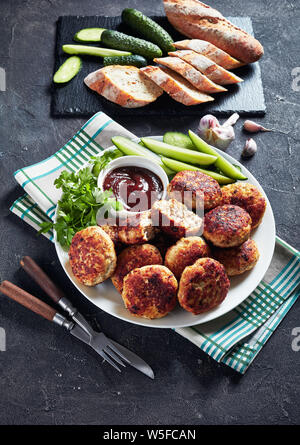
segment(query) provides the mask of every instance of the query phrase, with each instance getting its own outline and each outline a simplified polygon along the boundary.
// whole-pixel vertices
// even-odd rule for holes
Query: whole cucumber
[[[164,51],[162,52],[166,54],[170,51],[175,51],[174,42],[171,36],[161,26],[138,10],[131,8],[125,8],[122,13],[122,21],[127,25],[147,39],[156,44]]]
[[[104,66],[113,65],[123,65],[134,66],[139,68],[142,67],[147,66],[148,62],[147,61],[143,56],[137,55],[132,55],[128,56],[124,56],[108,57],[104,57],[103,62]]]
[[[161,49],[155,44],[142,39],[136,38],[117,31],[111,30],[105,30],[101,36],[101,41],[106,45],[111,48],[116,48],[114,49],[129,51],[136,54],[143,56],[151,60],[162,55]]]
[[[101,35],[104,30],[104,28],[84,28],[79,31],[74,35],[73,40],[74,40],[81,43],[92,42],[100,42],[101,40]]]

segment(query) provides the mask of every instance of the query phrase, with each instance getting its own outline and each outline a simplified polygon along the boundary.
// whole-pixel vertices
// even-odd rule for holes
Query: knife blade
[[[126,363],[130,365],[150,378],[154,380],[154,373],[151,367],[140,357],[122,345],[106,337],[103,333],[99,333],[90,329],[93,331],[93,335],[90,337],[80,326],[75,324],[75,326],[69,331],[73,336],[82,341],[93,348],[99,355],[103,357],[103,349],[102,347],[104,344],[109,346],[109,342],[122,354],[124,354]],[[112,350],[115,351],[115,349]]]
[[[145,361],[135,354],[126,348],[116,342],[105,336],[105,334],[93,330],[93,329],[83,316],[77,311],[72,314],[72,319],[88,334],[89,340],[89,345],[98,353],[103,357],[102,351],[104,347],[109,346],[111,350],[120,355],[123,360],[128,364],[130,364],[134,367],[142,372],[146,375],[153,379],[154,379],[154,375],[153,371],[149,365]],[[71,303],[66,298],[63,300],[67,300],[69,307]]]

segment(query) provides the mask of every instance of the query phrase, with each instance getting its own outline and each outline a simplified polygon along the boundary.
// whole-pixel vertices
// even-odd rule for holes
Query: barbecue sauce
[[[124,167],[120,167],[113,170],[106,175],[103,185],[104,190],[108,190],[111,189],[116,199],[122,203],[125,209],[129,211],[140,212],[150,209],[152,204],[157,200],[161,199],[163,190],[163,185],[161,180],[156,174],[145,168],[128,166]]]

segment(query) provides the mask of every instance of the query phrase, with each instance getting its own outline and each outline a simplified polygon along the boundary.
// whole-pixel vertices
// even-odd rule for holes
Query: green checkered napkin
[[[270,266],[264,278],[252,294],[239,306],[225,315],[213,321],[193,327],[177,329],[178,333],[191,341],[218,362],[222,362],[243,374],[292,306],[300,293],[300,253],[277,237],[274,255]],[[10,210],[37,230],[41,221],[51,221],[54,217],[56,205],[60,195],[60,191],[54,187],[54,181],[63,170],[75,171],[81,168],[89,159],[111,145],[111,137],[117,134],[130,137],[135,136],[104,114],[105,113],[99,112],[92,117],[59,151],[50,157],[34,165],[22,168],[15,173],[16,180],[24,189],[26,193],[14,202]],[[53,242],[53,233],[49,232],[45,235]]]

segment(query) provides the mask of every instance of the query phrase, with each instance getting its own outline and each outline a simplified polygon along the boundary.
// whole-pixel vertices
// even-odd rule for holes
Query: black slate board
[[[209,112],[217,115],[226,116],[236,112],[244,116],[255,115],[264,115],[266,111],[259,62],[235,70],[236,74],[243,78],[244,82],[239,85],[228,86],[228,92],[213,95],[216,101],[210,103],[187,107],[171,99],[168,95],[164,94],[153,103],[145,107],[132,109],[123,108],[110,102],[96,93],[88,89],[83,82],[86,75],[100,68],[102,59],[93,57],[83,57],[83,65],[79,74],[67,84],[62,86],[52,85],[51,115],[56,116],[90,116],[101,110],[113,117],[132,116],[191,116],[195,115],[199,116]],[[125,28],[121,21],[121,17],[85,16],[63,16],[58,19],[57,26],[54,73],[69,55],[64,54],[61,48],[63,44],[76,43],[72,40],[75,33],[82,28],[97,27],[115,29],[133,35],[132,31]],[[250,17],[230,17],[229,20],[249,33],[253,35],[252,23]],[[169,31],[174,40],[180,40],[184,37],[172,28],[165,17],[151,17]]]

